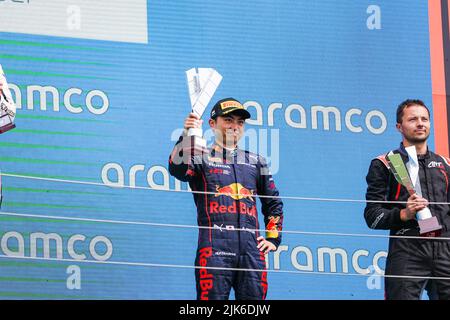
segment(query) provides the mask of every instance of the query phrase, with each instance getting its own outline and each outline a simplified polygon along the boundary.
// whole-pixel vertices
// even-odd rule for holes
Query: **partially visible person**
[[[430,132],[430,112],[426,105],[420,100],[407,99],[398,105],[396,117],[397,122],[396,127],[402,137],[400,147],[392,152],[400,154],[405,164],[409,159],[405,147],[415,146],[417,152],[420,169],[419,174],[422,196],[409,194],[405,187],[398,183],[389,169],[389,165],[386,159],[386,153],[372,160],[366,179],[368,185],[366,195],[367,204],[364,211],[364,215],[367,225],[373,229],[389,229],[392,236],[403,236],[399,238],[390,238],[385,273],[385,299],[419,299],[427,283],[427,277],[450,278],[450,241],[433,239],[434,233],[426,234],[430,238],[423,239],[407,238],[411,236],[420,236],[418,225],[416,218],[416,213],[425,207],[429,208],[433,216],[436,216],[442,228],[441,237],[450,237],[450,208],[448,204],[435,204],[434,202],[446,203],[450,202],[449,182],[450,168],[450,160],[429,150],[427,142]],[[437,294],[440,299],[450,300],[450,280],[434,279],[429,285],[434,285],[436,290],[430,292],[434,298]],[[369,201],[393,201],[406,203],[378,203]]]

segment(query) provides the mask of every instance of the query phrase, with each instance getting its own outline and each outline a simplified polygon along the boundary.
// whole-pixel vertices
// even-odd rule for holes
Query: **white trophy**
[[[189,92],[192,112],[201,118],[207,106],[215,92],[221,81],[222,77],[214,68],[193,68],[186,71],[187,81]],[[187,133],[188,136],[192,137],[194,150],[204,150],[206,147],[206,141],[203,137],[203,133],[202,128],[190,128]]]
[[[1,64],[0,66],[0,134],[15,128],[14,120],[16,112],[16,107],[12,98],[10,90],[7,82]]]
[[[412,146],[405,148],[408,154],[409,160],[405,166],[400,154],[395,154],[391,151],[387,156],[387,158],[391,171],[394,175],[397,181],[405,187],[410,195],[416,194],[422,197],[419,175],[419,166],[415,146]],[[416,213],[416,218],[418,222],[421,236],[422,235],[438,236],[442,227],[435,216],[433,216],[429,208],[426,207]]]

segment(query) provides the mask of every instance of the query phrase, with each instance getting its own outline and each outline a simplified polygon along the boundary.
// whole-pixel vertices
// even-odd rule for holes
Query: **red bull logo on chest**
[[[217,194],[216,192],[215,197],[217,197],[223,195],[228,196],[234,199],[235,200],[248,199],[254,202],[253,196],[255,191],[245,188],[242,184],[238,183],[232,183],[232,184],[225,186],[221,187],[217,185],[216,188]]]
[[[210,201],[209,205],[209,209],[210,213],[219,213],[246,214],[252,216],[256,218],[257,216],[256,205],[248,205],[244,202],[234,202],[229,205],[221,204],[216,201]],[[216,185],[216,189],[217,193],[213,197],[226,196],[230,197],[235,200],[248,199],[254,202],[253,196],[255,192],[246,188],[239,183],[234,183],[229,185],[221,187]]]
[[[256,218],[257,214],[256,210],[256,206],[248,206],[243,202],[234,202],[230,205],[226,205],[220,204],[216,201],[211,201],[209,207],[209,212],[218,214],[221,213],[228,213],[235,214],[237,213],[242,214],[246,214],[252,216]]]

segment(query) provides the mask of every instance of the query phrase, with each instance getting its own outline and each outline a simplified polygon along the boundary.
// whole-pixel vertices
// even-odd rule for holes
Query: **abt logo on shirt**
[[[442,163],[443,162],[432,161],[428,164],[428,168],[438,168],[443,169],[444,167]]]

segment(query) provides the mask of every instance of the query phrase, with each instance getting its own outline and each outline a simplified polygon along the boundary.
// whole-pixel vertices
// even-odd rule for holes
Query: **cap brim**
[[[247,110],[239,108],[235,108],[233,109],[227,110],[227,111],[222,114],[222,115],[235,114],[240,116],[244,119],[247,119],[251,117],[250,113]]]

